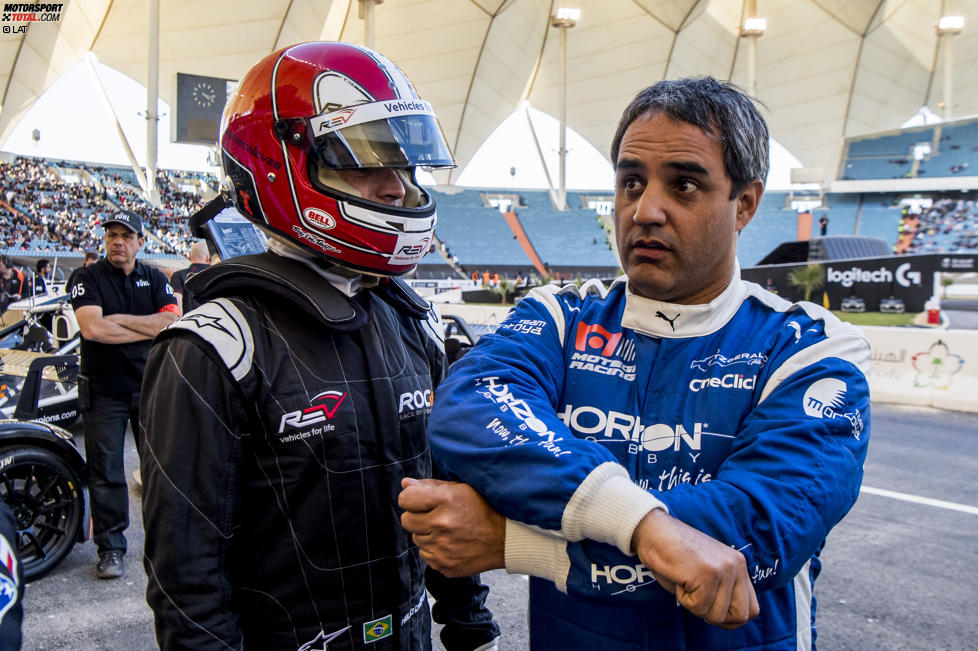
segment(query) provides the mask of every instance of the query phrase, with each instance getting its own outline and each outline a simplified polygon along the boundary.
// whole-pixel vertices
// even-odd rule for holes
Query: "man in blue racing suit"
[[[819,554],[829,531],[856,502],[869,438],[868,345],[857,330],[811,302],[791,303],[740,278],[735,256],[737,236],[758,209],[768,165],[768,130],[752,102],[732,85],[704,78],[664,81],[642,91],[624,112],[611,148],[616,170],[616,238],[626,275],[607,290],[596,281],[579,288],[548,286],[531,291],[494,334],[485,337],[455,365],[437,393],[428,430],[434,459],[456,483],[403,480],[403,520],[428,564],[451,576],[500,567],[531,575],[529,624],[532,649],[812,649],[815,641],[813,583],[820,570]]]

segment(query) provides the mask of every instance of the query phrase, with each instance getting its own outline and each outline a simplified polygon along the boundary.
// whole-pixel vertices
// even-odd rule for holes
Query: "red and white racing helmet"
[[[435,201],[416,183],[415,169],[454,167],[453,159],[431,105],[420,98],[405,74],[385,56],[364,47],[340,42],[313,42],[288,47],[263,58],[247,72],[223,112],[220,139],[226,187],[239,213],[258,224],[344,266],[369,273],[397,275],[411,271],[428,251],[436,224]],[[367,170],[371,168],[393,168],[404,187],[402,206],[369,200],[340,178],[343,170]]]

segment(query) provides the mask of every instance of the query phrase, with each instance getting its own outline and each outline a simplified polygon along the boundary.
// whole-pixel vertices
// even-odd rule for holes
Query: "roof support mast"
[[[142,189],[146,192],[147,186],[147,180],[142,168],[137,161],[115,112],[99,78],[94,63],[96,60],[94,53],[89,52],[84,59],[88,70],[91,75],[95,87],[103,103],[107,113],[112,119],[121,144],[135,174],[137,181]]]
[[[358,17],[364,21],[364,45],[371,49],[375,49],[374,43],[375,27],[375,7],[383,2],[383,0],[358,0],[359,4],[358,9]]]
[[[159,117],[158,113],[159,69],[159,0],[149,0],[147,70],[147,107],[146,111],[147,129],[146,178],[145,192],[149,201],[155,206],[160,206],[161,202],[159,190],[156,184]]]
[[[559,33],[560,55],[559,102],[560,117],[559,153],[559,187],[556,194],[555,208],[559,211],[564,211],[568,210],[566,199],[566,160],[567,150],[566,146],[567,112],[567,30],[575,26],[580,17],[580,9],[561,7],[551,18],[551,26],[557,29]]]

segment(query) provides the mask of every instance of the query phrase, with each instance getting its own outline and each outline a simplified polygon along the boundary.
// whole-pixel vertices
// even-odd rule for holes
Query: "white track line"
[[[977,515],[978,515],[978,507],[971,506],[904,493],[865,486],[862,486],[861,492],[930,506]]]

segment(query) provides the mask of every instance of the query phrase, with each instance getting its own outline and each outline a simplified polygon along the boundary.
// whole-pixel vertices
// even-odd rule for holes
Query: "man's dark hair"
[[[753,180],[766,181],[769,162],[769,134],[767,125],[750,98],[736,86],[728,82],[721,82],[711,77],[695,77],[672,80],[663,80],[641,91],[624,111],[611,144],[611,160],[616,169],[620,146],[626,130],[635,120],[647,115],[662,113],[675,120],[694,125],[709,135],[720,138],[725,170],[732,182],[731,200]]]
[[[45,267],[49,266],[50,262],[48,259],[40,259],[36,261],[35,270],[39,272]]]
[[[97,261],[99,257],[98,253],[94,251],[86,251],[85,254],[84,259],[87,260],[93,260]]]

